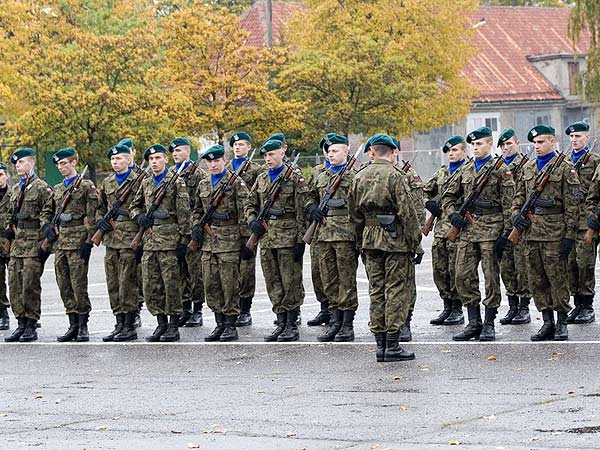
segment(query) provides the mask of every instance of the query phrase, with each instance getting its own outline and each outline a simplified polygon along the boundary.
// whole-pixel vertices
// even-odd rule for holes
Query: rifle
[[[191,161],[191,162],[183,172],[181,176],[183,180],[187,182],[195,173],[197,170],[199,166],[199,161]]]
[[[481,194],[493,172],[499,169],[505,162],[503,155],[502,154],[497,157],[496,162],[492,165],[490,165],[483,175],[479,177],[473,189],[461,207],[458,213],[469,222],[472,222],[472,217],[471,212],[477,200]],[[447,234],[448,241],[454,242],[461,231],[452,224]]]
[[[126,202],[131,194],[139,185],[148,174],[149,168],[143,171],[145,160],[141,166],[136,166],[137,176],[133,179],[129,179],[126,181],[126,185],[120,194],[119,194],[109,210],[104,214],[103,219],[109,222],[114,226],[114,223],[119,215],[119,211]],[[91,238],[91,242],[98,246],[99,246],[103,239],[105,232],[99,229],[98,229]]]
[[[270,211],[278,197],[284,184],[291,179],[299,159],[299,152],[291,163],[285,162],[285,170],[276,179],[271,185],[264,203],[257,216],[256,220],[262,224],[267,229],[268,219]],[[247,249],[251,252],[254,253],[260,237],[253,232],[249,238],[246,244]]]
[[[363,146],[361,145],[356,152],[345,165],[331,180],[319,204],[319,208],[324,216],[327,216],[329,209],[328,204],[337,191],[345,174],[352,169],[357,160],[357,156],[362,152]],[[321,223],[320,221],[313,220],[307,229],[307,230],[303,237],[305,243],[310,245]]]
[[[404,173],[407,173],[410,169],[412,166],[410,162],[411,161],[406,161],[402,159],[403,165],[401,169]]]
[[[255,154],[256,150],[255,148],[249,158],[244,161],[237,171],[231,172],[231,176],[226,183],[222,183],[218,189],[214,192],[204,213],[199,222],[200,225],[209,235],[213,233],[209,225],[226,192],[235,184],[237,180],[241,178],[248,169]],[[202,242],[192,239],[188,245],[188,251],[196,251]]]
[[[11,217],[8,224],[7,223],[6,231],[11,231],[16,232],[15,229],[18,222],[18,215],[22,207],[24,201],[25,193],[33,178],[29,173],[26,177],[25,182],[20,188],[19,194],[16,200],[15,206],[12,212]],[[7,258],[10,254],[10,249],[12,240],[6,238],[2,246],[2,254]]]
[[[146,217],[153,220],[156,211],[160,206],[166,196],[167,192],[175,183],[181,174],[185,166],[182,164],[169,181],[165,183],[155,192],[153,201],[147,212],[145,213]],[[141,244],[142,240],[147,228],[140,226],[138,231],[130,244],[130,248],[137,250]]]
[[[596,144],[596,139],[592,142],[592,147],[587,150],[585,150],[585,153],[578,159],[577,163],[575,163],[574,167],[577,173],[578,174],[579,174],[582,167],[586,165],[590,158],[594,148]],[[572,154],[574,150],[570,153]]]
[[[71,201],[73,192],[80,186],[84,176],[88,169],[87,164],[83,170],[71,184],[63,194],[61,203],[57,209],[49,225],[58,234],[61,221],[61,216]],[[41,250],[46,253],[50,244],[50,242],[46,236],[42,241],[40,245]]]
[[[520,171],[521,171],[525,164],[529,161],[529,157],[524,153],[521,153],[522,158],[518,165],[513,172],[513,178],[515,178]]]
[[[556,169],[561,165],[564,160],[566,155],[564,152],[560,152],[554,163],[545,167],[543,171],[537,177],[533,190],[525,203],[522,207],[519,213],[522,217],[531,220],[536,204],[549,180],[549,178]],[[515,245],[519,242],[522,232],[513,226],[508,238]]]

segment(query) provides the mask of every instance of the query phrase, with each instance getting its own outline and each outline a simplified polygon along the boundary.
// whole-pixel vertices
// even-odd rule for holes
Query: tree
[[[573,2],[561,0],[483,0],[481,2],[482,6],[527,6],[550,7],[564,7],[568,6]]]
[[[582,35],[585,31],[589,32],[589,55],[586,62],[586,69],[582,74],[580,79],[579,87],[586,99],[593,102],[600,102],[600,0],[576,0],[570,16],[568,33],[573,42],[576,43],[582,39]]]

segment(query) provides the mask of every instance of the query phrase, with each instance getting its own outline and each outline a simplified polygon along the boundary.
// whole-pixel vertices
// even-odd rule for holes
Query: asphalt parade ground
[[[368,284],[362,265],[358,272],[359,306],[355,323],[356,342],[321,344],[316,339],[323,327],[307,327],[304,323],[319,311],[310,280],[310,258],[307,251],[304,263],[305,302],[302,308],[301,340],[296,343],[264,343],[262,337],[272,329],[273,316],[259,267],[257,271],[257,291],[252,310],[253,326],[239,329],[240,342],[225,344],[203,342],[215,325],[211,312],[205,307],[203,328],[182,328],[180,343],[148,344],[142,339],[153,332],[156,322],[145,309],[138,341],[130,343],[103,343],[101,339],[114,326],[105,285],[102,247],[94,249],[89,269],[89,290],[93,308],[89,323],[91,342],[59,344],[55,338],[66,330],[67,321],[54,278],[53,259],[48,260],[42,281],[42,328],[38,330],[39,341],[29,344],[0,344],[0,449],[182,449],[193,448],[217,450],[426,449],[452,448],[485,449],[600,449],[600,324],[569,325],[569,342],[532,343],[528,337],[541,326],[541,315],[531,306],[532,324],[519,326],[496,326],[496,343],[456,343],[450,338],[463,327],[436,327],[428,324],[442,307],[431,276],[431,239],[426,239],[424,263],[417,267],[418,300],[413,321],[413,342],[405,345],[417,354],[414,362],[376,363],[374,341],[368,329]],[[505,295],[499,318],[507,311]],[[11,331],[0,332],[1,341]]]

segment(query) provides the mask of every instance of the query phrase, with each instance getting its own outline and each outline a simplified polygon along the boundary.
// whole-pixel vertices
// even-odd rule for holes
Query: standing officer
[[[396,167],[395,142],[387,135],[380,133],[369,138],[371,152],[377,157],[372,163],[359,170],[351,184],[348,207],[350,216],[355,228],[355,232],[365,257],[365,265],[369,281],[370,311],[370,329],[374,333],[377,346],[377,361],[389,362],[414,359],[415,355],[399,346],[400,327],[405,322],[412,299],[410,273],[414,276],[413,259],[421,238],[417,214],[409,196],[402,171]]]
[[[37,340],[36,324],[40,317],[41,311],[41,277],[47,254],[42,254],[39,247],[39,243],[43,236],[40,230],[40,214],[45,204],[51,196],[52,191],[50,187],[34,173],[35,161],[35,152],[30,148],[25,148],[17,151],[11,155],[11,160],[20,179],[9,191],[10,199],[9,218],[15,213],[17,222],[9,228],[2,232],[2,237],[13,241],[10,250],[10,257],[8,268],[9,296],[12,310],[18,322],[18,326],[11,335],[5,338],[5,342],[28,342]],[[19,195],[22,195],[22,205],[17,212]]]
[[[465,165],[456,178],[452,180],[442,198],[442,208],[448,212],[450,223],[461,231],[458,244],[456,262],[456,287],[460,296],[467,308],[469,321],[463,332],[453,336],[453,340],[462,341],[478,338],[483,341],[495,341],[494,320],[501,302],[500,281],[500,270],[498,256],[495,251],[495,244],[506,240],[502,233],[510,228],[510,207],[514,191],[514,182],[511,173],[504,168],[493,171],[475,204],[472,213],[473,222],[469,222],[458,213],[457,201],[468,196],[479,180],[496,161],[491,154],[493,141],[491,128],[480,127],[467,135],[467,143],[473,144],[474,161]],[[481,296],[479,285],[478,267],[481,262],[485,281],[485,319],[482,327],[480,306]]]
[[[528,269],[525,261],[524,250],[524,245],[514,246],[508,241],[503,253],[500,264],[502,280],[506,288],[509,304],[509,309],[506,316],[500,320],[500,324],[523,324],[530,323],[529,305],[531,296],[528,279]],[[504,129],[498,140],[498,144],[505,158],[505,162],[514,179],[517,183],[521,174],[519,168],[523,163],[524,156],[517,153],[520,142],[512,128]]]
[[[40,214],[40,220],[43,224],[42,231],[50,243],[54,242],[55,259],[54,263],[56,280],[65,309],[69,319],[69,328],[64,335],[57,337],[58,342],[76,341],[81,342],[89,341],[88,322],[91,305],[88,293],[88,268],[92,247],[91,238],[95,231],[95,216],[98,206],[98,198],[96,188],[91,180],[81,180],[81,184],[72,191],[70,200],[60,214],[58,227],[54,227],[51,223],[58,209],[62,206],[66,193],[79,176],[77,172],[79,157],[74,148],[69,148],[58,150],[51,158],[63,177],[63,181],[54,186],[54,190]]]
[[[571,163],[566,160],[552,174],[535,207],[535,213],[532,218],[522,216],[519,212],[535,188],[538,176],[545,167],[554,163],[557,157],[554,151],[555,141],[555,129],[549,126],[539,125],[532,128],[528,134],[528,140],[535,145],[536,159],[528,162],[523,168],[522,174],[518,182],[515,196],[512,206],[514,227],[522,232],[525,243],[525,255],[529,273],[530,286],[537,309],[542,312],[544,323],[538,332],[530,337],[532,341],[555,340],[568,340],[567,314],[570,310],[567,267],[567,258],[575,246],[580,219],[578,194],[579,190],[579,180]],[[558,312],[555,325],[554,311]]]
[[[450,228],[448,217],[441,208],[441,197],[448,187],[450,181],[457,177],[467,160],[467,149],[463,136],[452,136],[443,144],[442,151],[448,154],[449,165],[439,168],[424,187],[424,192],[428,199],[425,204],[426,209],[435,217],[434,239],[432,245],[432,265],[434,282],[443,301],[444,307],[439,316],[429,322],[434,325],[455,325],[464,323],[464,319],[460,297],[456,288],[455,279],[456,253],[457,243],[447,239],[447,235]]]
[[[250,259],[245,260],[241,258],[239,270],[240,275],[239,310],[239,315],[235,325],[239,327],[248,326],[252,324],[251,310],[252,302],[255,293],[256,277],[256,255],[252,255]],[[232,147],[234,156],[231,161],[227,163],[227,169],[236,172],[239,168],[248,158],[249,153],[252,147],[252,139],[249,134],[242,131],[238,131],[232,135],[229,141],[230,148]],[[247,187],[252,187],[261,169],[260,165],[252,161],[247,171],[242,175],[242,179]],[[250,236],[250,232],[244,220],[240,228],[241,245],[244,245]],[[239,215],[243,215],[242,209]]]
[[[8,330],[10,327],[8,309],[10,305],[7,295],[6,280],[6,270],[9,260],[9,254],[0,254],[0,330]],[[0,230],[4,230],[7,228],[8,216],[8,212],[10,205],[8,191],[8,173],[6,165],[0,161]],[[0,249],[4,248],[7,240],[0,235]]]
[[[144,151],[144,159],[149,162],[152,176],[143,181],[131,204],[130,216],[142,228],[147,230],[143,238],[144,252],[142,258],[142,267],[144,294],[149,312],[156,317],[158,325],[153,334],[145,339],[150,342],[170,342],[180,340],[178,325],[182,310],[181,301],[181,280],[179,266],[186,255],[188,237],[191,231],[190,220],[191,215],[189,197],[185,183],[179,178],[174,184],[169,181],[176,175],[166,167],[168,163],[167,149],[159,144],[154,144]],[[151,206],[159,189],[168,189],[153,218],[145,214]]]

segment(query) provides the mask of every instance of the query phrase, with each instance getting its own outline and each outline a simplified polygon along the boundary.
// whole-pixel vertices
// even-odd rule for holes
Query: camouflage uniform
[[[6,277],[6,270],[9,260],[9,255],[4,255],[0,254],[0,309],[4,310],[10,306],[7,294]],[[5,190],[0,190],[0,230],[6,229],[8,222],[8,211],[10,207],[9,199],[10,199],[9,187],[7,186]],[[0,249],[4,248],[6,240],[4,237],[0,237]]]
[[[317,240],[310,245],[311,273],[311,280],[313,285],[313,289],[317,300],[323,307],[330,308],[330,302],[331,300],[326,293],[321,274],[322,270],[319,260],[319,255],[323,252],[322,246]],[[306,180],[309,187],[314,188],[314,183],[320,175],[326,171],[326,166],[324,162],[314,167],[310,177]]]

